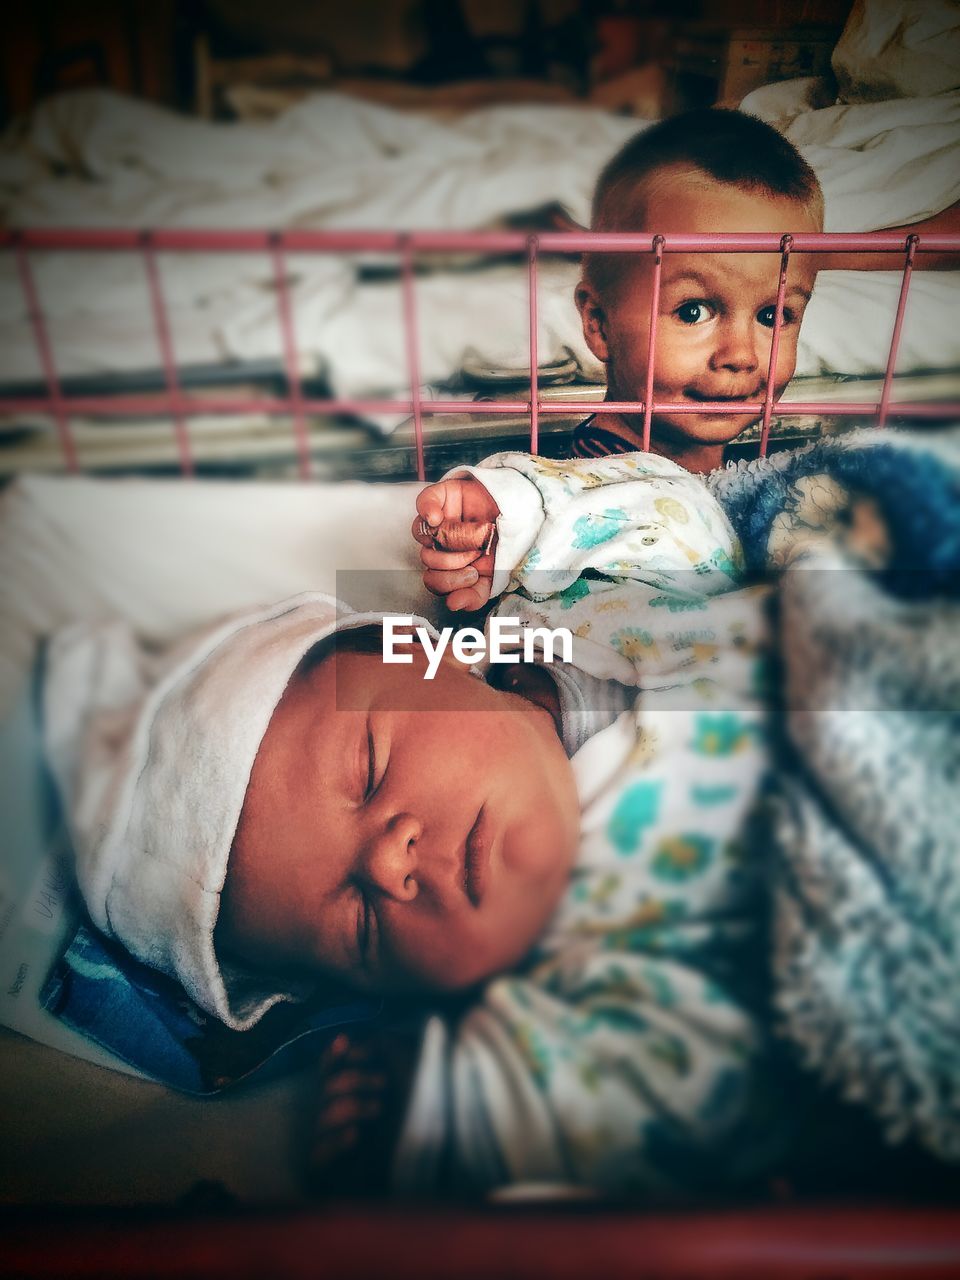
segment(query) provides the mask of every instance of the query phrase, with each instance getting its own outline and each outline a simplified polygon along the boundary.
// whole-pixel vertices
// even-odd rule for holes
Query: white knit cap
[[[230,852],[256,753],[290,677],[308,651],[336,630],[378,623],[383,615],[355,613],[328,595],[306,594],[231,620],[208,632],[146,694],[129,703],[131,664],[104,646],[106,633],[101,627],[96,643],[75,633],[54,649],[46,698],[51,759],[65,797],[76,847],[79,884],[94,922],[142,961],[177,979],[197,1004],[235,1030],[249,1029],[272,1004],[306,995],[306,991],[283,990],[217,959],[213,938]],[[90,696],[79,713],[78,689]]]

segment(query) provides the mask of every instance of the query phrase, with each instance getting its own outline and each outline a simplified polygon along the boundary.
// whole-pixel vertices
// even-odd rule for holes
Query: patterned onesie
[[[767,767],[763,689],[765,633],[762,589],[738,586],[740,546],[723,512],[701,481],[666,459],[646,454],[553,462],[520,454],[500,454],[472,470],[501,507],[494,593],[504,592],[496,612],[531,625],[569,628],[574,636],[573,663],[592,676],[617,679],[639,689],[633,706],[583,745],[571,759],[583,811],[578,859],[568,889],[545,935],[519,971],[488,983],[479,1000],[457,1019],[429,1020],[395,1166],[396,1183],[406,1191],[435,1191],[439,1185],[482,1190],[519,1181],[574,1183],[613,1192],[672,1192],[734,1184],[757,1169],[776,1140],[764,1100],[765,1037],[754,1009],[759,998],[757,853],[743,837]]]

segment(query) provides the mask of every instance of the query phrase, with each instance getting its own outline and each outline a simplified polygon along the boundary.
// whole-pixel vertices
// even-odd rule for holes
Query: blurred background
[[[359,0],[349,6],[327,0],[280,0],[267,6],[254,0],[91,0],[46,0],[10,15],[3,40],[2,110],[6,118],[25,111],[49,93],[84,86],[106,87],[210,118],[244,117],[318,87],[347,89],[384,103],[462,107],[469,102],[583,99],[650,118],[687,106],[737,101],[760,84],[828,71],[832,50],[853,0],[524,0]]]

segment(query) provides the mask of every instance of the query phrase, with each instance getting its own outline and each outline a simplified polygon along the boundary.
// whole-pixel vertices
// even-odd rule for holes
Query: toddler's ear
[[[607,363],[609,356],[606,326],[606,316],[601,298],[594,286],[585,278],[578,283],[575,293],[575,302],[581,317],[584,338],[592,354],[603,363]]]

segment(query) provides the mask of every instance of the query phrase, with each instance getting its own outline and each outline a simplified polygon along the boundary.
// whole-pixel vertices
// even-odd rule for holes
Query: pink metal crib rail
[[[530,452],[538,452],[540,415],[583,413],[583,402],[539,400],[537,367],[538,257],[541,252],[576,253],[632,252],[652,254],[653,275],[646,383],[643,401],[591,404],[591,412],[643,415],[643,449],[649,448],[653,413],[761,414],[760,454],[767,452],[772,415],[873,416],[881,426],[891,417],[960,417],[960,403],[892,402],[891,393],[911,277],[917,253],[960,253],[960,234],[907,235],[886,232],[827,234],[722,233],[690,235],[583,233],[440,232],[418,233],[321,231],[107,230],[0,230],[0,249],[14,253],[46,387],[46,395],[32,397],[0,395],[2,414],[48,412],[55,422],[66,469],[75,473],[81,468],[70,421],[74,415],[168,416],[173,420],[182,474],[192,475],[195,468],[189,425],[190,415],[256,413],[291,417],[300,476],[310,477],[311,461],[307,416],[313,413],[413,413],[418,479],[425,476],[423,418],[439,414],[530,414]],[[780,253],[780,271],[765,398],[762,402],[679,403],[653,402],[654,366],[661,267],[665,254],[674,253]],[[833,251],[891,254],[891,264],[902,258],[902,279],[879,402],[775,402],[773,375],[779,346],[788,269],[792,254]],[[419,256],[438,252],[527,253],[529,286],[529,395],[527,399],[480,402],[421,400],[414,264]],[[375,252],[399,256],[410,397],[393,399],[311,398],[303,395],[286,257],[288,252],[328,254]],[[287,396],[191,396],[181,388],[170,323],[156,259],[161,252],[261,253],[272,259],[287,388]],[[63,392],[48,329],[30,261],[34,251],[138,252],[146,274],[166,391],[158,394],[65,396]]]

